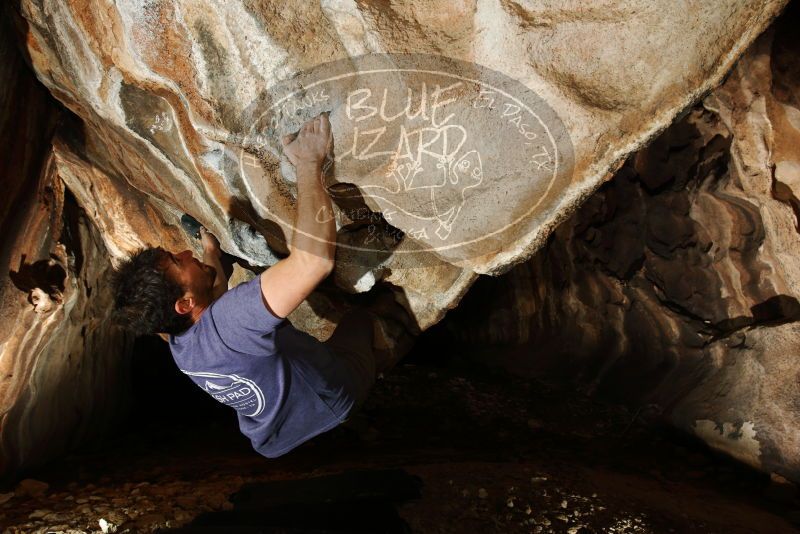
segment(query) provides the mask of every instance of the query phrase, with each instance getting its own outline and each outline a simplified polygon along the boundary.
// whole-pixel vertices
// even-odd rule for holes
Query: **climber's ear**
[[[196,303],[194,298],[188,295],[184,295],[184,296],[175,301],[175,311],[181,315],[185,315],[191,312],[194,307]]]

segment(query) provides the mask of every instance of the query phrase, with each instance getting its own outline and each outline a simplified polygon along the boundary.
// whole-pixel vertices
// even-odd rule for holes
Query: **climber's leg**
[[[373,345],[374,336],[373,317],[370,313],[362,309],[354,309],[345,315],[340,321],[331,337],[323,343],[331,349],[340,362],[346,367],[348,376],[348,388],[355,402],[352,412],[357,411],[366,399],[376,379],[376,363]]]

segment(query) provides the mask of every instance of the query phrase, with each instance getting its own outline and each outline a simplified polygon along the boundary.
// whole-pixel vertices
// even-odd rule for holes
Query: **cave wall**
[[[17,46],[16,32],[25,32],[11,24],[12,19],[4,16],[0,29],[0,118],[0,138],[5,149],[0,165],[0,181],[4,193],[0,200],[0,230],[3,236],[0,257],[3,275],[0,282],[0,474],[9,475],[64,453],[77,444],[95,439],[114,429],[115,419],[124,407],[128,382],[125,375],[132,339],[121,330],[109,328],[107,317],[111,302],[106,280],[110,270],[109,256],[98,231],[63,184],[51,142],[62,114],[61,108],[35,78]]]
[[[800,44],[796,31],[800,10],[796,3],[750,47],[721,85],[644,149],[631,156],[621,170],[552,235],[547,245],[533,258],[500,278],[482,278],[450,318],[452,335],[471,345],[506,345],[506,350],[487,349],[485,356],[521,373],[561,377],[592,393],[662,412],[673,425],[759,469],[800,480],[800,275],[797,195],[800,184]]]
[[[105,214],[106,205],[123,205],[114,192],[148,205],[162,222],[157,236],[147,236],[140,223],[105,226],[102,234],[112,255],[130,252],[135,236],[151,244],[185,240],[176,221],[182,212],[191,213],[219,237],[224,250],[256,266],[271,265],[286,248],[284,230],[275,232],[276,221],[294,220],[294,186],[284,164],[276,131],[265,131],[266,142],[258,156],[263,172],[255,177],[236,171],[248,157],[236,143],[251,124],[250,106],[276,82],[286,81],[319,63],[371,53],[430,53],[487,65],[520,81],[546,101],[563,124],[566,141],[575,149],[546,202],[529,213],[528,204],[538,192],[531,179],[531,168],[499,168],[483,194],[504,196],[508,190],[517,191],[499,211],[481,213],[494,202],[479,203],[459,227],[465,238],[482,238],[486,221],[525,213],[508,239],[490,239],[460,255],[445,246],[412,256],[403,253],[430,246],[436,237],[416,234],[403,221],[393,222],[404,235],[379,262],[356,260],[355,269],[340,261],[334,278],[339,289],[314,307],[317,314],[298,317],[300,326],[321,338],[330,332],[352,293],[365,292],[381,281],[400,287],[420,329],[429,328],[458,302],[479,273],[499,273],[532,255],[556,224],[589,195],[625,155],[642,144],[696,97],[719,82],[734,60],[782,8],[785,1],[720,2],[712,7],[704,2],[604,2],[593,5],[479,1],[449,4],[324,1],[319,3],[289,2],[279,6],[263,2],[144,2],[106,6],[103,2],[24,0],[17,7],[30,26],[26,42],[38,77],[62,103],[84,121],[92,148],[87,159],[116,185],[84,208],[99,218],[118,221],[125,213]],[[385,184],[385,165],[334,178],[336,182]],[[341,106],[330,113],[335,139],[344,141],[354,133]],[[348,229],[344,206],[338,205],[339,247],[359,237]],[[285,126],[296,126],[324,107],[300,109]],[[364,194],[369,210],[383,214],[389,205]],[[397,200],[404,209],[420,201],[410,194]],[[252,228],[271,238],[261,240]]]

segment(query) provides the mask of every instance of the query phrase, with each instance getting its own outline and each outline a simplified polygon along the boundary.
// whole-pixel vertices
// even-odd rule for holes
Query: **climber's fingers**
[[[331,128],[330,127],[330,123],[327,114],[323,113],[318,117],[319,123],[319,130],[323,136],[328,137],[330,133]]]
[[[304,137],[321,133],[324,137],[328,137],[330,133],[330,124],[326,114],[321,114],[316,117],[304,123],[301,127],[297,134],[290,134],[284,135],[281,139],[283,145],[286,146],[299,137]]]

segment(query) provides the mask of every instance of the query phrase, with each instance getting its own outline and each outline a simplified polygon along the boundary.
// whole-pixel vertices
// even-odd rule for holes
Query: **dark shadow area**
[[[179,533],[245,532],[282,533],[333,533],[380,532],[389,534],[412,532],[407,524],[398,514],[394,504],[421,497],[421,480],[401,470],[376,470],[372,471],[349,471],[335,475],[296,480],[285,480],[245,485],[229,499],[233,504],[233,510],[203,514],[186,527],[168,531]]]
[[[131,377],[133,397],[132,409],[126,427],[137,429],[137,440],[149,442],[149,446],[169,450],[171,440],[184,441],[192,433],[195,439],[202,439],[202,443],[197,444],[198,448],[229,450],[233,444],[240,445],[245,452],[249,447],[249,442],[240,436],[234,412],[214,399],[197,386],[185,375],[177,369],[165,342],[157,336],[146,336],[137,339],[134,349],[134,357],[131,369]],[[129,440],[130,436],[121,439]]]
[[[93,449],[76,453],[29,475],[51,485],[45,500],[12,500],[13,508],[0,507],[10,524],[23,524],[35,510],[51,507],[75,513],[74,528],[96,529],[100,517],[116,526],[116,532],[149,532],[154,525],[177,532],[528,532],[549,522],[554,533],[583,525],[581,532],[608,532],[622,524],[639,524],[642,532],[789,532],[800,520],[800,502],[791,489],[707,448],[702,442],[668,429],[650,407],[635,409],[603,402],[540,380],[516,377],[472,358],[476,347],[459,342],[448,333],[455,315],[421,336],[409,357],[376,385],[363,410],[349,424],[320,435],[277,460],[259,457],[239,431],[234,411],[215,401],[175,368],[164,342],[157,338],[140,338],[131,377],[135,398],[129,417],[120,420],[118,431]]]
[[[26,255],[22,255],[19,266],[16,271],[9,271],[9,277],[16,288],[26,293],[38,287],[55,300],[60,300],[64,289],[64,284],[66,277],[66,273],[63,267],[54,260],[40,260],[33,263],[26,263]]]

